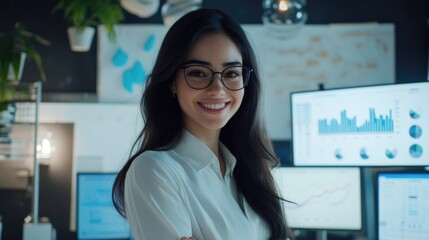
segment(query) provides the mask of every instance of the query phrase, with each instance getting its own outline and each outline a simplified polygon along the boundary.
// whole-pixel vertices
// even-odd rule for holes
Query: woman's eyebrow
[[[211,64],[209,62],[200,60],[192,59],[187,61],[182,65],[188,65],[195,64],[202,65],[211,66]]]
[[[243,65],[242,64],[242,63],[238,61],[234,61],[232,62],[228,62],[223,64],[224,67],[231,66]]]
[[[194,59],[192,59],[187,61],[182,65],[200,64],[199,65],[213,66],[212,65],[210,62]],[[242,63],[238,61],[233,61],[231,62],[227,62],[223,64],[224,67],[231,66],[243,65],[242,64]]]

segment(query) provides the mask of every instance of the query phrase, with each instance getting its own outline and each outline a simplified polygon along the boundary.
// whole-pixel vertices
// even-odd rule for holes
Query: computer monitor
[[[377,228],[379,240],[403,240],[407,239],[418,240],[425,240],[429,239],[429,172],[379,172],[377,175],[377,209],[378,226]]]
[[[130,228],[126,220],[115,210],[111,197],[113,183],[116,175],[115,173],[77,173],[77,224],[77,240],[92,239],[131,239],[131,233]]]
[[[417,83],[391,84],[383,85],[304,92],[296,92],[291,94],[292,126],[292,141],[293,161],[295,166],[422,166],[429,165],[429,82],[419,82]]]
[[[362,210],[360,169],[353,167],[348,168],[310,167],[281,167],[273,170],[273,176],[278,187],[282,197],[297,204],[283,202],[288,223],[292,228],[299,229],[332,230],[360,230],[362,227]]]

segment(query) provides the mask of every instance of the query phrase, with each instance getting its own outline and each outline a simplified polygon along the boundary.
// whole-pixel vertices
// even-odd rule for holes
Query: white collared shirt
[[[236,163],[236,159],[224,145],[220,143],[220,150],[226,164],[226,174],[222,177],[217,157],[207,146],[189,132],[184,131],[184,135],[178,146],[171,150],[163,151],[146,151],[135,159],[127,172],[125,184],[125,204],[127,217],[133,232],[134,238],[140,240],[145,239],[178,240],[182,237],[193,237],[197,240],[263,240],[269,238],[270,230],[264,221],[251,208],[245,200],[243,204],[244,213],[241,209],[237,195],[234,178],[232,173]]]

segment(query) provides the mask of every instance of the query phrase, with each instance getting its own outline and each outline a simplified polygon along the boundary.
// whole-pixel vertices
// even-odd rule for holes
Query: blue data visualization
[[[363,124],[357,126],[357,120],[356,116],[349,118],[347,115],[347,110],[341,111],[340,116],[340,121],[333,119],[329,122],[326,118],[318,121],[318,129],[320,134],[327,134],[350,133],[384,133],[382,132],[390,133],[394,132],[394,121],[392,117],[392,110],[389,110],[389,114],[384,116],[383,115],[377,116],[374,108],[369,108],[369,119],[365,120]]]
[[[425,166],[429,165],[429,114],[429,82],[420,82],[416,83],[392,84],[383,85],[301,92],[291,93],[292,127],[292,145],[294,165],[301,166]]]

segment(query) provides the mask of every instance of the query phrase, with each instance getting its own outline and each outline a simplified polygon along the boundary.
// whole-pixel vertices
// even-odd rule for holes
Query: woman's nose
[[[211,84],[208,89],[211,92],[224,92],[225,86],[224,86],[222,81],[222,77],[220,73],[216,73],[213,75],[213,79]]]

